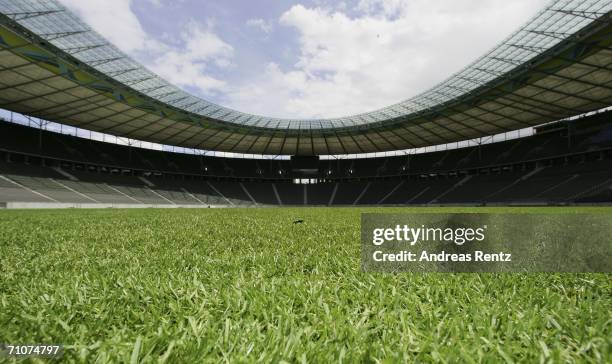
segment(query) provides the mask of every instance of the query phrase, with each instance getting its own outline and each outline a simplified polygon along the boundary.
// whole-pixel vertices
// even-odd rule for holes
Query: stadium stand
[[[51,202],[81,204],[108,204],[234,206],[317,205],[353,205],[552,204],[609,202],[612,183],[612,141],[610,123],[612,112],[608,111],[588,117],[546,125],[538,128],[533,136],[501,142],[444,151],[386,158],[321,160],[318,173],[308,178],[318,183],[295,184],[290,161],[224,158],[165,152],[105,143],[0,121],[0,202]]]

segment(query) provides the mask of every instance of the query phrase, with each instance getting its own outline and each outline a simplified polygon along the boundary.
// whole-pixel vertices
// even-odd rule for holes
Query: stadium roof
[[[471,139],[540,124],[612,105],[612,2],[608,0],[559,0],[553,2],[517,31],[484,56],[437,86],[403,102],[370,112],[341,118],[308,120],[283,119],[252,115],[229,109],[198,98],[165,81],[120,51],[55,0],[0,0],[0,107],[78,127],[135,139],[185,147],[238,153],[300,155],[368,153],[413,148]],[[467,44],[469,39],[458,39]]]

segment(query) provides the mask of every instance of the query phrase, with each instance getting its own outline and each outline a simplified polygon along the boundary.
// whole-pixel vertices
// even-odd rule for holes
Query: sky
[[[498,44],[548,4],[549,0],[381,0],[331,1],[325,0],[59,0],[90,26],[126,53],[170,82],[204,99],[244,112],[267,116],[289,118],[325,118],[345,116],[374,110],[415,96],[459,71]]]

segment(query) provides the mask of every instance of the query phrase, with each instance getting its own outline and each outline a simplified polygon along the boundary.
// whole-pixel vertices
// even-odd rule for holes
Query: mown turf
[[[611,277],[605,274],[375,274],[360,272],[359,217],[363,209],[307,209],[114,210],[0,211],[0,343],[61,343],[67,345],[64,360],[88,362],[253,362],[403,362],[407,361],[484,362],[610,362],[612,295]],[[590,210],[568,208],[554,211],[573,212]],[[304,224],[291,224],[295,218],[305,219]],[[380,209],[386,212],[410,209]],[[550,209],[531,209],[540,213]],[[499,212],[505,209],[480,209]]]

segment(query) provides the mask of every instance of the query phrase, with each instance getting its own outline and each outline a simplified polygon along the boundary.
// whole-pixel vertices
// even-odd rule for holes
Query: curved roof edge
[[[190,94],[169,83],[147,69],[116,48],[55,0],[43,2],[22,0],[1,0],[0,5],[1,13],[58,50],[74,58],[105,76],[111,78],[127,88],[173,108],[205,118],[230,129],[234,127],[257,130],[302,131],[364,129],[404,120],[442,106],[448,102],[472,93],[498,80],[509,73],[529,65],[530,61],[559,45],[572,40],[580,30],[608,14],[612,9],[612,2],[605,0],[562,0],[554,1],[530,20],[527,24],[504,40],[499,45],[464,69],[432,88],[416,96],[399,103],[374,111],[341,118],[323,119],[292,119],[272,118],[248,114],[217,105]]]

